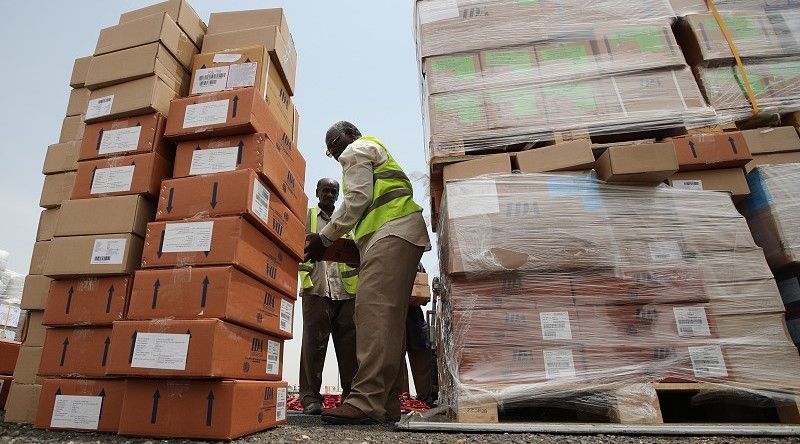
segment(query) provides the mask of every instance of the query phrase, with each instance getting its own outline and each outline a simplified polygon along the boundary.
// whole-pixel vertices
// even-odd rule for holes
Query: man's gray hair
[[[325,141],[327,146],[331,146],[335,141],[340,140],[346,136],[347,138],[356,139],[360,138],[362,135],[355,125],[346,121],[341,121],[332,125],[326,133]]]

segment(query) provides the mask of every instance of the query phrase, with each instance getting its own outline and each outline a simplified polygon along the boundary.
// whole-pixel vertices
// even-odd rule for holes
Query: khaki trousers
[[[376,242],[362,258],[355,307],[356,338],[358,368],[347,403],[356,407],[377,421],[400,416],[400,402],[398,398],[403,383],[405,327],[409,301],[419,262],[425,249],[398,237],[390,236]]]

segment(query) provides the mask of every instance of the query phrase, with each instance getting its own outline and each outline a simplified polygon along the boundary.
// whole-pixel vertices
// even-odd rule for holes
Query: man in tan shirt
[[[413,189],[411,183],[383,143],[374,137],[363,137],[357,128],[349,122],[339,122],[329,129],[326,135],[327,152],[343,166],[344,202],[321,232],[307,238],[306,259],[320,259],[329,244],[352,230],[361,258],[355,313],[358,368],[350,395],[340,407],[322,413],[322,420],[336,424],[365,424],[400,420],[400,402],[398,397],[403,381],[403,362],[406,316],[418,264],[423,253],[431,248],[426,225],[422,216],[422,208],[413,201]]]

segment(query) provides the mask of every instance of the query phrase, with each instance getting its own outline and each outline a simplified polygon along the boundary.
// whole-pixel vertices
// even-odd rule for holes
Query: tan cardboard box
[[[161,44],[157,42],[149,44],[92,57],[85,82],[86,88],[93,90],[154,75],[164,82],[170,89],[182,94],[186,93],[189,80],[188,72],[168,50]]]
[[[84,85],[86,74],[88,70],[89,63],[91,59],[91,56],[87,56],[80,58],[76,59],[74,63],[70,81],[70,86],[73,88],[82,88]]]
[[[671,186],[681,189],[716,191],[728,192],[735,198],[745,197],[750,194],[749,186],[743,170],[739,168],[695,171],[677,173],[669,177],[667,181]]]
[[[784,126],[784,127],[765,128],[741,131],[752,154],[761,154],[778,153],[800,151],[800,137],[797,132],[793,127]]]
[[[77,115],[65,117],[63,121],[59,139],[59,143],[80,140],[83,136],[85,125],[83,115]]]
[[[180,95],[156,76],[150,76],[144,78],[95,90],[91,94],[84,122],[89,123],[131,116],[158,112],[165,115],[168,113],[170,101]]]
[[[444,167],[443,172],[443,178],[444,182],[461,179],[466,179],[487,174],[500,173],[511,173],[511,155],[503,153],[485,156],[478,159],[451,164]]]
[[[27,318],[22,336],[22,344],[25,346],[35,346],[33,347],[43,346],[46,332],[46,328],[42,324],[44,311],[38,310],[33,310],[28,312]]]
[[[763,154],[757,154],[753,156],[753,160],[744,167],[746,173],[748,173],[758,166],[763,165],[772,165],[792,163],[800,163],[800,151],[794,152],[777,153]]]
[[[62,206],[59,221],[54,233],[57,237],[108,234],[133,233],[143,238],[146,233],[146,227],[148,223],[154,220],[155,208],[153,204],[140,195],[130,195],[65,201]]]
[[[714,16],[709,12],[697,14],[690,14],[679,21],[679,25],[676,29],[676,36],[681,44],[688,63],[694,65],[706,62],[724,60],[733,60],[733,55],[728,42]],[[783,51],[781,47],[780,29],[774,29],[770,17],[762,11],[726,11],[722,15],[732,39],[741,57],[761,57],[781,55]]]
[[[670,141],[665,143],[658,143],[609,147],[599,158],[596,163],[596,169],[600,179],[609,182],[624,182],[661,183],[678,170],[678,164],[674,146]]]
[[[89,89],[83,87],[74,89],[70,92],[70,96],[67,107],[66,116],[74,116],[82,114],[86,108],[89,98],[90,93]]]
[[[46,175],[50,174],[73,171],[77,171],[77,166],[78,150],[81,142],[77,140],[55,144],[48,147],[43,166],[42,173]]]
[[[35,275],[39,275],[43,274],[44,268],[49,252],[51,241],[39,241],[34,244],[30,266],[29,270],[29,274]]]
[[[52,279],[42,275],[28,275],[25,280],[25,284],[20,307],[25,310],[44,310]]]
[[[11,387],[6,404],[5,421],[14,423],[31,424],[35,421],[41,389],[41,385],[23,384],[13,381]]]
[[[206,33],[206,25],[196,12],[186,0],[170,0],[142,8],[124,13],[120,17],[119,23],[121,24],[147,17],[155,14],[166,13],[171,17],[184,32],[198,49],[201,47],[203,38]]]
[[[14,372],[14,378],[16,382],[23,384],[40,384],[42,379],[38,375],[38,370],[40,363],[42,352],[42,346],[34,346],[24,345],[20,348],[20,352],[17,361],[17,365]]]
[[[40,215],[39,224],[37,230],[37,234],[36,241],[42,241],[51,240],[54,234],[56,225],[57,224],[60,212],[60,208],[44,209]]]
[[[157,199],[160,185],[162,180],[171,176],[172,168],[172,163],[155,152],[150,153],[83,161],[79,162],[78,169],[71,199],[84,199],[120,195],[142,195],[152,200]]]
[[[558,144],[517,153],[516,156],[518,167],[521,172],[536,173],[562,171],[572,171],[589,170],[593,168],[595,161],[591,146],[591,141],[588,139],[583,139]]]
[[[44,269],[44,275],[55,278],[63,278],[94,275],[95,276],[124,275],[132,274],[139,267],[143,245],[143,239],[135,235],[129,234],[83,236],[57,237],[53,240]]]
[[[87,125],[84,135],[80,145],[79,161],[90,160],[99,158],[155,152],[167,159],[171,159],[174,153],[172,144],[167,141],[163,137],[166,121],[166,117],[158,112],[146,115],[139,115],[126,118],[99,122]]]
[[[67,172],[63,173],[46,175],[40,199],[40,207],[47,208],[54,208],[60,206],[63,201],[70,199],[75,182],[76,172]]]

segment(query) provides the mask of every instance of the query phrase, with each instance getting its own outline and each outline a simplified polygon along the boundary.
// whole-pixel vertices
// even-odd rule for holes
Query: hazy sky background
[[[273,1],[263,0],[190,0],[191,5],[206,22],[211,12],[280,7],[285,8],[298,53],[298,69],[295,104],[301,115],[299,145],[307,160],[306,191],[314,204],[314,185],[319,177],[341,177],[339,164],[324,156],[324,132],[337,120],[351,120],[366,134],[375,135],[384,141],[408,174],[421,178],[415,184],[415,199],[426,208],[426,219],[430,214],[427,188],[423,174],[427,174],[413,29],[413,0],[340,0],[335,2],[314,0]],[[69,80],[74,59],[92,54],[100,29],[117,24],[120,13],[155,3],[147,0],[111,1],[107,0],[53,1],[29,0],[4,4],[5,25],[0,30],[0,35],[5,43],[4,58],[7,67],[1,95],[4,105],[0,109],[0,149],[3,155],[0,164],[0,186],[3,212],[0,222],[0,248],[11,252],[9,269],[27,273],[40,210],[38,205],[43,178],[41,168],[47,146],[57,142],[69,95]],[[295,339],[287,344],[284,377],[290,384],[297,384],[302,310],[298,302],[295,312]],[[331,344],[325,371],[325,384],[336,385],[336,371]],[[426,254],[422,260],[431,275],[439,274],[435,251]]]

